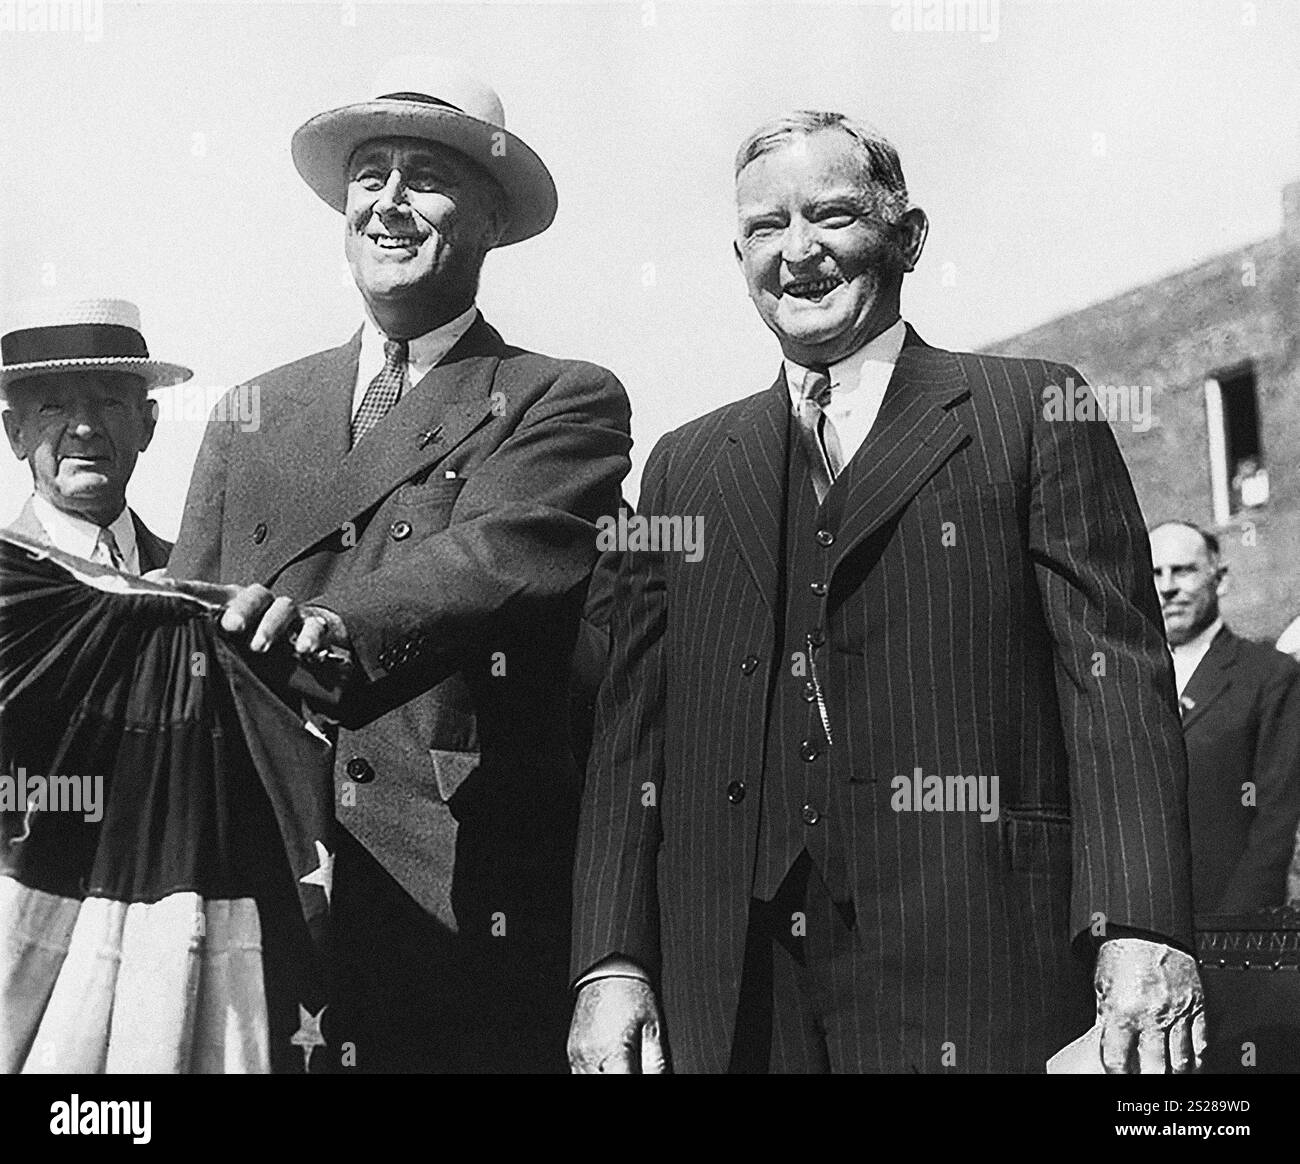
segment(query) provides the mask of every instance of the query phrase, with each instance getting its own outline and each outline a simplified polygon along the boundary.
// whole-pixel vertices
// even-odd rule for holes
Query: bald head
[[[1221,563],[1217,538],[1191,523],[1169,521],[1154,527],[1150,532],[1154,582],[1160,599],[1167,640],[1171,646],[1179,646],[1194,638],[1219,617],[1219,597],[1223,590],[1226,567]]]

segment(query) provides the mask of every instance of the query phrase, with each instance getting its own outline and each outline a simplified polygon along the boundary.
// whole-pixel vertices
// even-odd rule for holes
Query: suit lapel
[[[855,547],[909,502],[918,490],[970,436],[950,406],[970,393],[956,355],[924,344],[909,326],[906,340],[887,387],[879,413],[866,440],[844,470],[846,494],[834,570]]]
[[[292,534],[267,545],[266,552],[255,564],[254,574],[263,578],[271,576],[323,538],[334,533],[390,493],[398,484],[437,463],[467,437],[492,414],[491,386],[504,345],[499,336],[480,316],[447,356],[417,384],[413,386],[355,448],[349,448],[351,405],[360,347],[360,333],[332,355],[322,376],[313,384],[300,383],[285,399],[296,409],[278,428],[270,424],[273,457],[281,453],[302,470],[290,495],[282,499],[278,525]]]
[[[151,570],[166,567],[170,554],[169,544],[153,534],[135,512],[130,510],[136,537],[140,574],[144,574]]]
[[[770,390],[750,399],[737,411],[722,454],[713,467],[720,500],[744,560],[766,603],[773,607],[778,586],[780,564],[778,558],[782,516],[785,503],[784,470],[790,401],[783,368]]]
[[[1239,639],[1225,627],[1217,634],[1189,680],[1179,701],[1183,716],[1182,724],[1184,732],[1205,713],[1232,685],[1232,670],[1237,660]]]

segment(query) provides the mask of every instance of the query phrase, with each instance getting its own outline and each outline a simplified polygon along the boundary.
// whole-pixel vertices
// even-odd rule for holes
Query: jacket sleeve
[[[498,617],[546,618],[555,603],[583,585],[597,557],[597,517],[615,510],[619,484],[628,469],[630,407],[622,386],[612,374],[591,365],[571,363],[521,417],[513,433],[471,474],[457,500],[454,524],[428,537],[414,554],[332,587],[313,601],[338,613],[347,627],[355,656],[369,684],[363,695],[366,719],[399,705],[459,667],[466,651],[475,649]]]
[[[1035,402],[1030,509],[1030,545],[1042,606],[1053,642],[1060,715],[1068,754],[1073,832],[1072,927],[1079,948],[1115,928],[1143,932],[1192,950],[1190,870],[1186,800],[1186,761],[1170,658],[1151,574],[1149,542],[1134,490],[1110,426],[1103,420],[1051,420]],[[1080,373],[1067,366],[1045,365],[1046,383],[1084,385]]]
[[[1228,883],[1216,913],[1244,913],[1254,909],[1285,905],[1287,873],[1295,846],[1297,823],[1300,819],[1300,669],[1279,653],[1277,673],[1262,689],[1257,706],[1258,721],[1253,770],[1256,809],[1244,851]]]
[[[613,585],[610,626],[612,646],[610,663],[597,698],[595,738],[584,791],[575,866],[572,971],[574,980],[603,958],[616,954],[632,959],[656,977],[660,966],[656,866],[662,835],[659,808],[663,788],[666,681],[664,651],[668,612],[664,554],[648,550],[619,554]],[[666,512],[666,438],[658,444],[647,462],[638,513],[649,515]]]
[[[204,435],[190,480],[179,534],[168,563],[168,574],[173,577],[217,583],[230,581],[222,576],[222,538],[224,503],[231,435],[233,424],[229,417],[239,412],[229,408],[228,401],[236,394],[247,389],[237,388],[214,409],[207,422]]]

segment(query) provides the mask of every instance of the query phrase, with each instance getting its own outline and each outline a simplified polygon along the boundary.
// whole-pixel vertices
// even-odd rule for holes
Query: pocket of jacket
[[[1035,874],[1069,874],[1072,861],[1072,822],[1068,813],[1055,809],[1040,810],[1023,809],[1019,810],[1003,810],[1003,841],[1009,869],[1013,872]]]

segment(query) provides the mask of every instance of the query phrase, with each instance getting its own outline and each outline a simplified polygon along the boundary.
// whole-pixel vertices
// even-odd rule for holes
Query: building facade
[[[1228,568],[1228,587],[1222,602],[1225,618],[1240,634],[1272,640],[1300,611],[1300,184],[1297,180],[1283,190],[1283,227],[1279,234],[990,345],[987,352],[1062,360],[1077,367],[1093,390],[1094,401],[1085,400],[1080,386],[1063,385],[1058,396],[1044,399],[1044,406],[1081,420],[1099,404],[1117,434],[1149,525],[1172,517],[1190,520],[1218,533]]]

